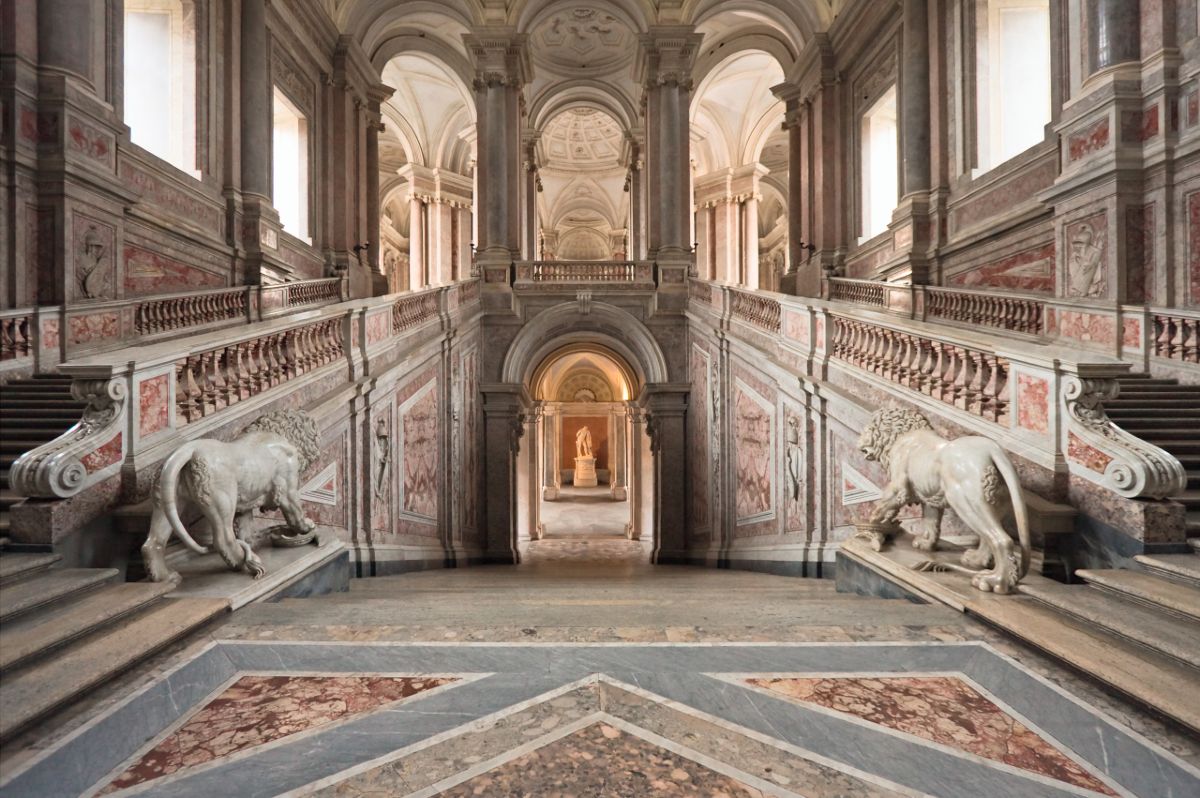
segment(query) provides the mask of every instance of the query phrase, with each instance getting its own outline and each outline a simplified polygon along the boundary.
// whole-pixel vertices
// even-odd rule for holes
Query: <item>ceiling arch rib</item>
[[[784,105],[769,90],[784,79],[783,67],[770,53],[757,50],[748,50],[728,56],[712,69],[696,89],[691,108],[692,141],[701,141],[707,146],[694,148],[697,173],[702,176],[717,169],[732,168],[757,161],[766,143],[783,117]]]

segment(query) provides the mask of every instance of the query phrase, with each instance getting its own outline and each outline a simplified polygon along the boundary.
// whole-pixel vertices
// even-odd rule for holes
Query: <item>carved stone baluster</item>
[[[928,389],[927,393],[934,398],[940,399],[943,391],[943,375],[946,365],[946,351],[947,346],[939,341],[931,341],[932,356],[929,371]]]
[[[1200,327],[1200,320],[1194,319],[1183,319],[1181,322],[1185,330],[1181,348],[1183,361],[1193,363],[1200,362]]]
[[[1169,345],[1168,357],[1175,359],[1184,360],[1185,326],[1184,319],[1172,318],[1170,320],[1173,331]]]
[[[996,415],[995,420],[999,423],[1003,424],[1007,422],[1009,410],[1008,387],[1008,363],[999,357],[995,359],[996,380]]]
[[[1171,327],[1169,318],[1162,315],[1154,315],[1155,335],[1155,354],[1161,357],[1169,357],[1171,335]]]
[[[965,401],[962,406],[975,415],[980,415],[983,401],[983,392],[986,379],[988,375],[983,352],[971,351],[970,356],[973,368],[973,376],[967,387]]]

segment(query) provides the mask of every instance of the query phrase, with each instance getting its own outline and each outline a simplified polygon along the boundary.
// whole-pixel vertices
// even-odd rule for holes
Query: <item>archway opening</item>
[[[640,388],[637,375],[620,354],[598,343],[577,342],[557,349],[542,360],[526,386],[536,409],[536,433],[523,440],[517,475],[519,495],[526,500],[518,502],[518,543],[523,563],[603,562],[648,563],[653,549],[653,492],[650,444],[634,401]]]

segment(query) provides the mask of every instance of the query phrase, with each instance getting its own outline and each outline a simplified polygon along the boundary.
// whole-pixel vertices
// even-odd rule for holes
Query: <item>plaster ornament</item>
[[[1071,238],[1068,265],[1069,293],[1074,296],[1098,297],[1103,296],[1106,290],[1106,277],[1102,262],[1104,253],[1103,241],[1096,243],[1096,235],[1092,224],[1084,222],[1077,229]]]
[[[919,570],[954,570],[972,575],[972,585],[983,591],[1010,594],[1028,571],[1031,551],[1026,507],[1015,468],[998,443],[980,436],[968,436],[949,441],[936,434],[924,416],[912,409],[892,406],[878,410],[861,434],[857,445],[868,460],[880,461],[890,478],[879,503],[862,530],[874,539],[872,544],[878,551],[889,536],[900,530],[896,516],[905,505],[922,504],[925,512],[925,531],[913,541],[914,547],[926,552],[937,549],[944,509],[949,506],[967,526],[979,536],[979,546],[963,553],[962,566],[927,561],[914,566]],[[1020,547],[1014,551],[1013,540],[1002,524],[1010,511],[1015,515]]]
[[[174,534],[197,555],[210,552],[193,539],[180,519],[180,503],[191,504],[209,521],[214,546],[231,570],[245,570],[256,579],[265,574],[265,568],[248,541],[255,509],[282,510],[292,537],[273,528],[271,536],[275,545],[296,546],[313,541],[316,525],[305,516],[299,493],[300,476],[319,454],[317,425],[304,411],[282,410],[265,414],[247,426],[242,435],[231,442],[205,438],[186,443],[166,460],[155,487],[149,535],[142,547],[143,559],[152,582],[181,581],[180,575],[168,567],[164,554],[166,544]]]
[[[577,458],[593,458],[593,445],[592,436],[590,430],[587,426],[583,426],[576,432],[576,442]]]

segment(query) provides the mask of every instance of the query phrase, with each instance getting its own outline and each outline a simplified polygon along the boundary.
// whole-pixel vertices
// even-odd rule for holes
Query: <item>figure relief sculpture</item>
[[[789,415],[787,419],[788,429],[787,433],[786,466],[789,484],[789,494],[791,501],[798,501],[800,497],[803,474],[803,468],[800,429],[800,420],[795,416]]]
[[[593,445],[592,436],[590,430],[587,426],[583,426],[576,432],[576,449],[578,458],[589,458],[593,457]]]
[[[80,295],[85,299],[95,299],[100,298],[107,268],[106,262],[109,249],[95,225],[90,225],[83,237],[76,268]]]
[[[1085,221],[1074,233],[1071,239],[1068,266],[1069,293],[1074,296],[1095,297],[1102,297],[1106,290],[1106,277],[1103,265],[1103,241],[1097,242],[1094,227]]]
[[[878,410],[861,434],[857,445],[867,459],[880,462],[888,474],[888,483],[872,516],[861,528],[877,551],[900,529],[897,519],[900,510],[910,504],[924,505],[925,530],[912,541],[915,548],[928,551],[937,550],[943,513],[947,506],[979,537],[978,547],[964,552],[961,565],[926,561],[914,566],[919,570],[952,570],[970,574],[975,588],[996,593],[1011,593],[1028,570],[1031,552],[1027,512],[1016,470],[1002,448],[995,441],[979,436],[969,436],[950,441],[935,433],[923,415],[909,408],[889,407]],[[1011,511],[1015,518],[1019,541],[1019,549],[1002,524]]]
[[[188,442],[166,459],[155,487],[149,535],[142,547],[143,560],[152,581],[180,581],[180,575],[168,567],[164,548],[174,534],[194,553],[205,554],[212,550],[195,542],[181,520],[181,509],[188,506],[198,510],[211,526],[213,546],[231,570],[243,570],[257,579],[266,573],[263,563],[252,548],[253,511],[281,509],[292,536],[275,527],[271,536],[274,545],[295,546],[312,542],[317,525],[306,517],[299,494],[300,476],[319,455],[319,435],[315,421],[303,411],[281,410],[265,414],[246,427],[241,436],[231,442],[205,438]]]

